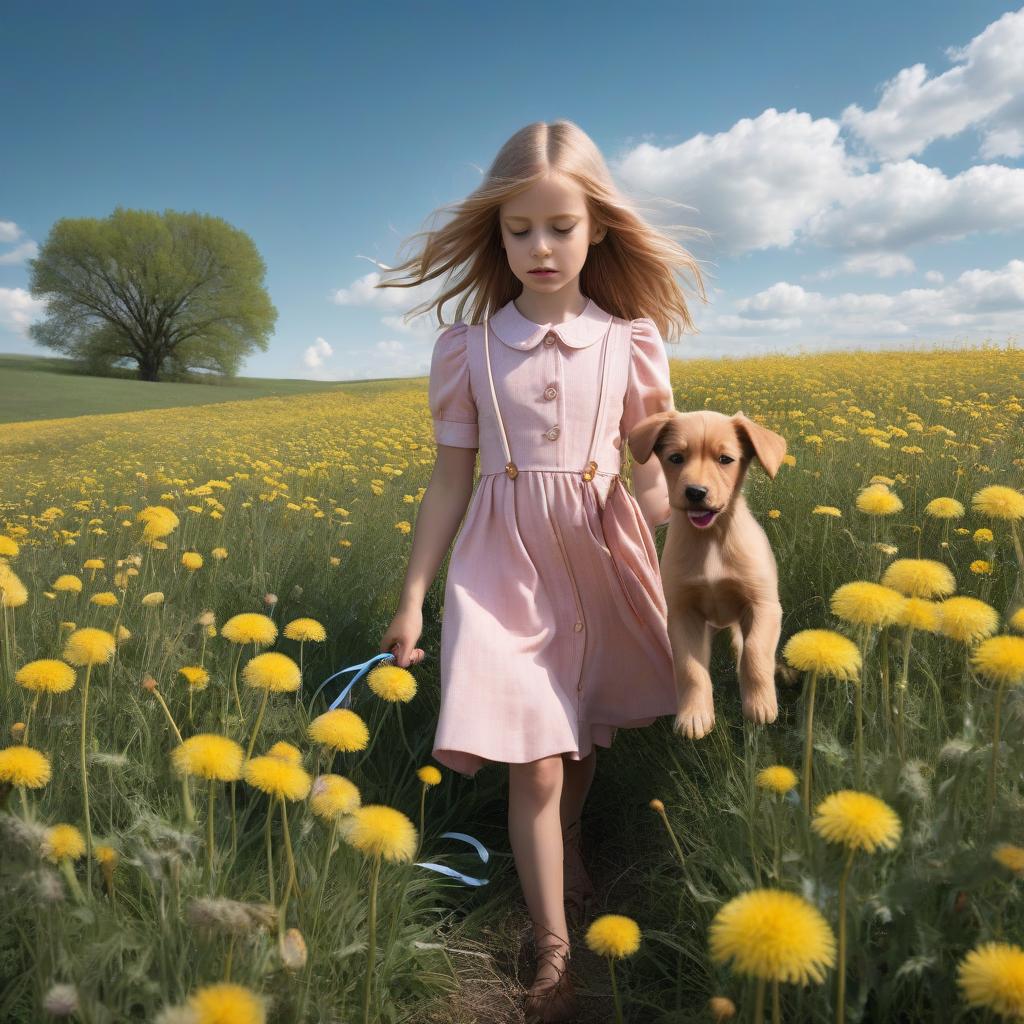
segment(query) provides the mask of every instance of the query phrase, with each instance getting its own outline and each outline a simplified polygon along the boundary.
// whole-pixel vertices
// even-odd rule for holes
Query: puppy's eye
[[[719,462],[724,465],[726,465],[735,461],[736,460],[732,457],[724,454],[719,457]]]
[[[682,464],[685,459],[684,455],[680,453],[673,453],[667,457],[667,461],[676,464]]]

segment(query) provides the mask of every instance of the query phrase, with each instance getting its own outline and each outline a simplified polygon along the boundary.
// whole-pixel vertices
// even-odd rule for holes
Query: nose
[[[685,494],[688,500],[695,502],[703,501],[708,491],[706,487],[695,485],[688,485],[685,489]]]

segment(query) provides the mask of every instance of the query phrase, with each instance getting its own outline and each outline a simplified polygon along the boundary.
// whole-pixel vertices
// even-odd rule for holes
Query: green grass
[[[0,353],[0,422],[18,422],[198,405],[272,396],[305,395],[341,389],[361,392],[390,381],[373,380],[345,382],[239,377],[229,380],[189,383],[140,381],[129,376],[99,377],[81,373],[76,362],[70,359]]]

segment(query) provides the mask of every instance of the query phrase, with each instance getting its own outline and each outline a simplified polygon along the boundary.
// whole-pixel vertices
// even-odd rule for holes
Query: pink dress
[[[637,502],[619,475],[625,439],[634,425],[649,414],[674,408],[667,353],[653,320],[614,318],[590,299],[581,316],[559,325],[539,325],[524,317],[511,300],[490,318],[486,353],[483,325],[454,324],[437,338],[430,363],[429,404],[437,444],[479,449],[480,477],[451,552],[444,593],[440,658],[441,703],[432,754],[438,762],[470,778],[488,761],[519,763],[562,752],[579,761],[597,745],[610,747],[617,727],[641,727],[676,711],[674,673],[657,549]],[[591,480],[584,479],[589,460],[597,464]]]

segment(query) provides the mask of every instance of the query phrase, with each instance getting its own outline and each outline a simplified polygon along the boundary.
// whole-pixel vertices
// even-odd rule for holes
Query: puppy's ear
[[[773,480],[787,451],[787,442],[783,436],[746,417],[742,411],[738,411],[732,418],[741,444],[746,441],[745,448],[749,448],[749,455],[757,458],[771,479]]]
[[[675,410],[670,410],[652,414],[635,424],[628,436],[628,445],[634,461],[641,464],[647,462],[662,432],[676,414]]]

